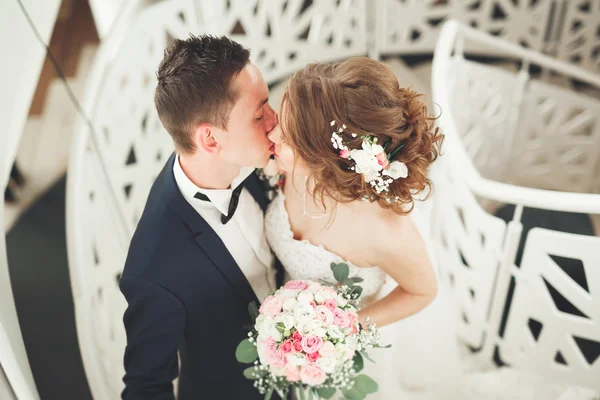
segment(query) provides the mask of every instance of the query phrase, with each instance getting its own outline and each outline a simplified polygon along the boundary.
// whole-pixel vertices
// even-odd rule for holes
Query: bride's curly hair
[[[435,118],[430,116],[420,94],[409,88],[401,88],[395,75],[385,64],[369,58],[355,57],[342,62],[332,64],[314,63],[292,75],[281,101],[283,136],[299,158],[305,162],[315,183],[314,195],[322,199],[324,195],[343,203],[366,198],[377,202],[383,208],[390,209],[399,214],[408,214],[414,206],[413,196],[428,189],[427,198],[431,192],[431,182],[427,176],[427,169],[438,157],[444,136],[434,125]],[[347,126],[343,136],[344,144],[351,149],[360,149],[362,142],[361,135],[371,135],[377,138],[380,145],[389,141],[387,153],[399,146],[404,145],[390,162],[397,160],[406,164],[408,168],[408,177],[394,180],[389,186],[389,192],[378,193],[361,175],[349,169],[353,164],[352,160],[342,159],[330,140],[333,129],[329,123],[333,120]],[[357,133],[355,138],[348,133]],[[397,200],[389,202],[389,198]]]

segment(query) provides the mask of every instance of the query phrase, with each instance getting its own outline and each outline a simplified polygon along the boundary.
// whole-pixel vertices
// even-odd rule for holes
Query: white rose
[[[284,312],[277,317],[278,322],[280,322],[284,324],[285,330],[289,330],[294,327],[296,322],[294,316],[291,312]]]
[[[294,315],[297,321],[298,322],[308,320],[312,320],[315,316],[315,311],[313,307],[309,304],[305,303],[299,303],[295,306],[294,311]]]
[[[307,291],[302,291],[304,292],[299,293],[297,297],[297,301],[300,303],[305,303],[307,304],[314,300],[313,294],[312,293]]]
[[[357,335],[351,335],[346,338],[345,342],[350,348],[355,349],[357,348],[358,340]]]
[[[326,373],[331,373],[335,372],[336,368],[337,368],[338,364],[337,360],[333,357],[320,357],[316,362],[317,365]]]
[[[322,327],[318,327],[314,329],[313,334],[320,337],[324,338],[326,336],[327,332],[328,331],[324,328]]]
[[[316,334],[315,331],[319,328],[321,328],[321,324],[320,321],[314,320],[302,320],[304,321],[299,322],[297,326],[297,328],[301,335],[304,336]]]
[[[266,316],[263,314],[259,314],[255,321],[254,328],[258,331],[260,331],[260,329],[263,323]]]
[[[342,339],[346,336],[345,335],[341,329],[337,326],[335,325],[333,325],[328,327],[328,332],[329,336],[333,339]]]
[[[335,301],[336,299],[336,305],[337,303],[338,307],[343,307],[347,304],[347,300],[343,297],[341,295],[337,295]]]
[[[276,293],[278,295],[280,295],[287,298],[291,297],[295,298],[298,293],[298,291],[284,288],[280,288]]]
[[[311,282],[308,286],[306,290],[312,293],[315,293],[319,291],[322,287],[322,286],[320,283],[316,282]]]
[[[315,294],[315,301],[320,304],[324,302],[324,301],[328,299],[332,299],[336,297],[336,293],[334,291],[328,290],[321,290]]]
[[[259,335],[265,337],[272,336],[277,343],[282,340],[282,334],[277,329],[275,320],[271,317],[266,317],[260,327],[259,331]]]
[[[384,174],[390,176],[392,179],[405,178],[408,176],[408,169],[405,163],[397,161],[393,161],[384,172]]]
[[[302,366],[308,363],[308,361],[303,353],[288,353],[286,356],[288,364],[295,366]]]
[[[266,356],[266,342],[262,341],[259,341],[257,345],[257,351],[259,358],[261,364],[265,365],[269,364],[268,363]]]
[[[284,301],[282,307],[284,311],[292,311],[297,303],[297,299],[294,297],[287,297]]]
[[[335,345],[335,351],[337,359],[342,360],[348,360],[352,358],[353,358],[355,352],[354,349],[346,344],[342,343],[339,343]]]

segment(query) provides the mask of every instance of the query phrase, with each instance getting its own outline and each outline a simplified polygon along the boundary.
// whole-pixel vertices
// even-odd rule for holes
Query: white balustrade
[[[541,0],[530,6],[510,1],[480,1],[478,8],[469,8],[464,1],[418,1],[314,0],[274,0],[165,0],[157,3],[140,0],[128,2],[98,53],[82,105],[90,123],[80,117],[72,150],[68,178],[68,250],[79,340],[88,379],[95,399],[116,399],[122,388],[122,360],[125,342],[122,320],[125,303],[118,291],[118,276],[123,266],[129,240],[137,224],[152,183],[174,148],[157,117],[153,102],[156,69],[165,48],[173,39],[204,32],[228,35],[251,49],[252,60],[260,67],[268,84],[274,84],[310,62],[340,60],[354,55],[433,53],[441,21],[454,16],[477,25],[483,30],[549,53],[559,48],[542,33],[556,1]],[[443,198],[444,205],[434,207],[434,237],[439,244],[438,259],[447,261],[442,272],[447,283],[452,286],[461,314],[460,338],[486,353],[503,339],[494,336],[504,288],[512,274],[511,253],[520,233],[518,220],[508,224],[490,214],[478,203],[478,196],[534,207],[600,213],[600,202],[591,194],[544,191],[511,185],[532,183],[537,179],[557,184],[563,191],[576,175],[578,192],[600,186],[599,177],[589,178],[597,133],[570,141],[560,134],[566,126],[574,132],[594,119],[595,101],[567,92],[569,109],[550,120],[544,118],[560,90],[543,82],[533,81],[523,73],[513,74],[461,58],[454,45],[462,29],[451,24],[440,37],[434,68],[434,94],[443,111],[440,121],[447,136],[444,160],[453,159],[441,172],[435,198]],[[561,160],[575,169],[552,172],[557,163],[549,152],[544,167],[521,176],[522,181],[505,183],[501,179],[538,161],[522,153],[516,158],[511,147],[538,148],[533,138],[546,132],[551,130],[560,144],[574,148]],[[543,56],[517,46],[498,46],[498,39],[466,30],[464,47],[472,46],[478,54],[510,54],[515,60],[528,56],[533,63]],[[559,72],[576,72],[577,78],[597,85],[596,75],[559,62]],[[521,115],[525,111],[547,122],[543,133]],[[532,141],[512,134],[519,129],[528,131]],[[505,14],[505,20],[489,17]],[[539,155],[551,149],[541,146]],[[539,104],[541,97],[551,102]]]
[[[437,195],[435,199],[433,229],[441,259],[447,260],[441,267],[462,313],[460,334],[463,340],[479,350],[483,358],[490,361],[496,346],[503,361],[514,367],[535,372],[553,379],[600,390],[600,363],[596,361],[600,338],[600,278],[598,274],[600,237],[565,233],[539,228],[532,229],[527,233],[522,262],[516,266],[517,249],[523,234],[522,216],[524,207],[587,214],[600,214],[600,197],[598,183],[600,160],[600,101],[580,93],[565,90],[540,79],[539,69],[583,82],[595,88],[600,88],[600,76],[480,32],[453,21],[444,26],[435,52],[433,70],[433,95],[443,112],[438,122],[447,136],[445,154],[436,169]],[[521,71],[511,73],[467,59],[465,42],[494,47],[520,61]],[[513,219],[507,223],[484,210],[482,200],[516,205]],[[499,333],[505,307],[509,307],[504,334]],[[512,301],[507,297],[512,279],[516,283]],[[571,304],[576,311],[564,311],[564,304]],[[583,287],[569,268],[586,282]],[[495,236],[488,235],[492,226]]]

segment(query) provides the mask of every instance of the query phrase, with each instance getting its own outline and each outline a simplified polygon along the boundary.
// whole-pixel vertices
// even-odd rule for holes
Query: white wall
[[[16,400],[16,398],[7,379],[5,374],[4,373],[1,364],[0,367],[0,399],[7,400]]]
[[[4,187],[10,170],[8,168],[14,160],[21,133],[23,129],[37,84],[45,55],[45,49],[39,42],[26,19],[17,0],[0,0],[0,49],[2,56],[2,61],[0,65],[0,119],[2,126],[0,133],[4,138],[0,137],[0,144],[7,146],[7,159],[0,159],[1,165],[0,185]],[[46,44],[49,42],[59,9],[61,0],[21,0]]]
[[[106,38],[112,27],[118,14],[122,9],[125,4],[125,0],[88,0],[89,2],[99,36],[101,40]]]

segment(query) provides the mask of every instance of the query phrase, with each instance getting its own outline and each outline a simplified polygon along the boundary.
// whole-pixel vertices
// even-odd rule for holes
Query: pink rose
[[[322,305],[326,307],[332,311],[336,309],[337,307],[336,301],[333,299],[325,299]]]
[[[317,306],[315,301],[313,300],[311,300],[309,304],[314,308]]]
[[[307,359],[308,358],[310,362],[315,362],[318,358],[319,360],[320,356],[319,352],[315,352],[307,355]]]
[[[350,327],[350,320],[347,313],[339,308],[337,308],[333,310],[334,320],[334,324],[343,328],[347,328]]]
[[[268,316],[275,316],[282,311],[283,299],[281,296],[268,296],[263,302],[260,307],[259,312]]]
[[[328,341],[323,344],[319,351],[319,354],[324,357],[328,357],[332,356],[335,352],[335,347],[333,343]]]
[[[323,340],[321,337],[314,335],[308,335],[310,336],[305,336],[302,340],[302,347],[303,351],[307,354],[310,354],[316,352],[320,349],[323,344]]]
[[[323,383],[326,379],[326,375],[324,371],[319,367],[315,365],[310,364],[308,365],[304,365],[300,370],[300,378],[303,383],[313,386],[319,385]]]
[[[349,158],[351,153],[350,150],[341,150],[340,153],[340,157],[345,159]]]
[[[271,366],[278,367],[283,367],[286,363],[285,356],[281,348],[277,348],[277,345],[273,337],[269,337],[266,344],[267,345],[266,350],[266,357],[267,361]]]
[[[284,286],[285,289],[295,290],[302,291],[300,290],[305,290],[308,286],[307,282],[302,280],[289,280]]]
[[[287,364],[284,368],[284,372],[286,379],[290,382],[295,382],[299,380],[300,380],[300,376],[298,367],[291,364]]]
[[[296,330],[292,336],[292,339],[295,341],[300,341],[302,340],[302,336],[298,330]]]
[[[334,318],[334,314],[332,313],[331,309],[324,305],[321,305],[316,307],[315,311],[316,313],[315,318],[319,321],[320,321],[325,325],[331,325],[333,322]]]
[[[302,345],[301,340],[294,340],[292,343],[292,349],[296,352],[301,352],[302,350]]]
[[[376,155],[376,159],[377,159],[380,166],[385,169],[386,168],[387,168],[389,164],[389,160],[387,159],[387,155],[383,152]]]
[[[288,353],[292,351],[293,349],[293,345],[292,340],[288,339],[281,344],[280,348],[282,349],[283,353]]]
[[[352,329],[352,333],[354,333],[358,332],[358,330],[357,315],[353,313],[347,313],[348,318],[350,322],[349,322]]]

